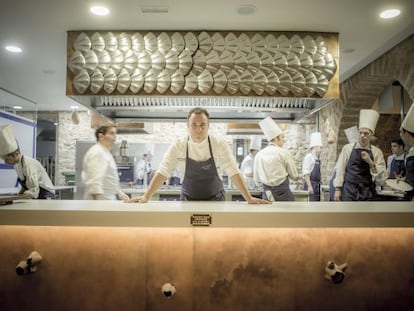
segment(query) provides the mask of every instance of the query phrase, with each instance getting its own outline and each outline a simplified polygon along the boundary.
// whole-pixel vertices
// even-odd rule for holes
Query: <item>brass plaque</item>
[[[193,226],[210,226],[212,222],[212,218],[210,214],[193,214],[191,217],[190,221]]]

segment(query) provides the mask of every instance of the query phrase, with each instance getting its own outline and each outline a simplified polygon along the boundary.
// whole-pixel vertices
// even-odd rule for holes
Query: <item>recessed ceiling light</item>
[[[238,14],[243,15],[248,15],[253,14],[256,10],[256,6],[251,4],[245,4],[247,5],[243,5],[239,6],[237,10]]]
[[[79,106],[76,105],[72,105],[71,108],[73,110],[75,110],[79,109]]]
[[[13,106],[14,109],[19,110],[24,108],[21,106]]]
[[[400,15],[401,11],[397,9],[390,9],[388,10],[382,11],[379,16],[384,19],[388,19],[393,18]]]
[[[109,14],[109,12],[110,12],[108,8],[101,6],[94,6],[90,8],[90,10],[93,14],[101,16],[105,16]]]
[[[15,53],[21,53],[22,51],[22,49],[20,47],[16,46],[6,46],[5,49],[10,52]]]

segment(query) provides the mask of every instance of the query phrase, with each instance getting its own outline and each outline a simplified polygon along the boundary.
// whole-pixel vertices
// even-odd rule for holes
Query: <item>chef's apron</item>
[[[399,176],[404,176],[405,174],[405,158],[406,154],[404,154],[404,159],[402,159],[398,160],[394,158],[391,163],[390,168],[390,174],[389,179],[395,179],[395,174],[397,174]]]
[[[39,186],[39,194],[37,198],[38,199],[55,199],[55,194]],[[25,191],[29,189],[28,188],[26,184],[27,177],[24,174],[24,158],[23,155],[21,159],[22,165],[22,170],[24,178],[23,180],[19,178],[18,179],[18,180],[22,187]]]
[[[263,199],[272,201],[272,199],[268,197],[267,192],[268,191],[270,191],[273,197],[274,202],[275,201],[295,201],[294,197],[289,187],[289,178],[286,178],[284,182],[277,186],[269,186],[265,184],[263,184],[263,190],[262,197]]]
[[[188,144],[187,142],[185,175],[182,183],[181,190],[180,200],[187,201],[197,200],[214,201],[225,201],[225,193],[222,181],[218,175],[211,147],[210,139],[208,136],[208,140],[210,155],[210,159],[203,161],[196,161],[189,158],[188,151]]]
[[[335,170],[333,175],[330,181],[329,186],[329,200],[331,201],[335,201],[335,188],[333,183],[336,176],[336,170]]]
[[[405,181],[409,184],[414,187],[414,156],[409,156],[411,157],[407,157],[405,163],[406,175],[406,179]],[[410,201],[413,199],[414,195],[414,189],[411,191],[405,193],[404,200],[406,201]]]
[[[360,149],[356,149],[354,144],[353,152],[352,150],[347,166],[342,191],[342,201],[371,201],[376,199],[376,194],[375,185],[372,179],[372,176],[370,172],[370,167],[368,163],[361,158],[362,151],[368,152],[369,156],[373,161],[373,155],[371,150]]]
[[[319,159],[315,161],[315,164],[313,169],[310,175],[310,181],[313,189],[313,193],[309,197],[310,201],[320,201],[320,182],[321,178],[320,165],[320,161]],[[304,185],[304,190],[308,190],[308,186],[306,182]]]

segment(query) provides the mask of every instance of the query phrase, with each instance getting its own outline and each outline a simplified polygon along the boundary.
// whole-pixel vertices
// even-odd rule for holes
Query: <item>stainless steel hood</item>
[[[73,99],[107,117],[124,123],[133,122],[186,121],[188,110],[200,106],[206,108],[209,112],[212,120],[219,122],[232,122],[234,123],[257,122],[266,117],[270,116],[274,119],[284,123],[299,122],[305,122],[306,117],[316,112],[325,106],[334,103],[335,99],[290,98],[276,98],[242,97],[237,98],[231,97],[181,97],[177,96],[171,97],[144,97],[126,96],[122,97],[114,96],[90,97],[81,96]]]
[[[193,31],[182,32],[162,31],[121,31],[104,33],[85,31],[81,32],[68,32],[68,48],[67,95],[87,107],[109,118],[125,121],[131,119],[144,122],[172,120],[176,121],[185,120],[189,109],[199,106],[209,109],[212,120],[224,122],[256,122],[267,116],[282,122],[302,122],[309,115],[339,98],[338,67],[338,34],[302,32],[269,32]]]

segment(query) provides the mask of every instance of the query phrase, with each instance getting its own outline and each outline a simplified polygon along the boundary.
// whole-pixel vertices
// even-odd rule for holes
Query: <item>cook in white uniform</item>
[[[39,161],[30,157],[21,154],[16,140],[12,130],[11,126],[8,124],[0,127],[0,155],[3,160],[4,158],[5,163],[13,166],[17,173],[19,182],[21,186],[20,193],[18,194],[23,194],[25,197],[35,199],[55,199],[55,194],[54,187],[45,169]]]
[[[345,134],[349,143],[356,143],[359,139],[359,131],[357,126],[353,126],[346,129],[344,129]],[[337,162],[335,165],[333,174],[330,180],[329,187],[329,197],[330,201],[335,201],[335,188],[333,183],[336,176],[336,173],[338,166]]]
[[[181,192],[181,200],[200,200],[221,201],[225,199],[223,182],[221,178],[223,170],[231,177],[233,182],[239,190],[246,201],[251,204],[270,203],[264,200],[253,197],[250,193],[238,167],[227,141],[222,136],[208,135],[209,123],[209,113],[203,108],[198,107],[193,109],[188,113],[187,122],[189,132],[188,136],[178,139],[170,146],[144,195],[127,201],[134,202],[144,203],[148,201],[159,187],[168,179],[177,167],[182,181]]]
[[[360,110],[359,125],[359,132],[360,134],[358,142],[345,145],[342,150],[337,162],[338,170],[334,181],[335,191],[335,201],[358,201],[377,200],[376,188],[376,184],[380,186],[384,183],[388,176],[382,151],[378,148],[370,144],[370,138],[374,133],[379,117],[378,111],[367,109]]]
[[[261,138],[260,136],[252,136],[250,140],[249,150],[249,154],[244,158],[241,164],[240,169],[244,176],[244,177],[249,189],[254,189],[256,186],[253,176],[254,157],[261,148],[262,143]]]
[[[408,183],[414,188],[414,103],[413,103],[410,108],[407,114],[402,123],[400,130],[400,135],[406,145],[412,146],[409,150],[405,160],[405,164],[406,176],[401,178],[396,178],[402,180]],[[406,193],[403,200],[410,201],[414,200],[414,189],[411,191]]]
[[[391,145],[391,149],[392,153],[387,159],[387,168],[389,179],[393,179],[405,176],[405,161],[407,154],[404,149],[405,149],[405,144],[401,138],[392,140]]]
[[[137,184],[140,185],[148,185],[150,182],[152,174],[151,160],[154,153],[155,147],[155,145],[151,144],[146,144],[145,146],[145,150],[141,159],[137,162],[136,167]]]
[[[82,178],[86,188],[85,199],[100,200],[98,199],[111,200],[116,200],[116,196],[123,200],[130,199],[125,193],[121,191],[117,167],[113,156],[110,151],[116,140],[116,127],[112,125],[98,127],[95,133],[97,143],[88,150],[84,157],[83,164]]]
[[[269,142],[268,146],[259,151],[256,155],[254,162],[254,181],[263,185],[263,193],[262,195],[264,199],[272,199],[275,201],[294,201],[294,197],[289,187],[289,177],[295,180],[299,178],[297,170],[291,154],[288,150],[282,148],[284,141],[284,136],[283,132],[275,122],[269,117],[268,117],[259,122],[259,124],[266,137]]]
[[[308,190],[310,195],[309,197],[310,201],[320,201],[320,195],[321,173],[321,163],[319,158],[322,148],[322,143],[321,136],[320,132],[316,132],[311,134],[310,143],[311,152],[307,154],[304,158],[302,162],[302,174],[305,179],[304,190]]]

